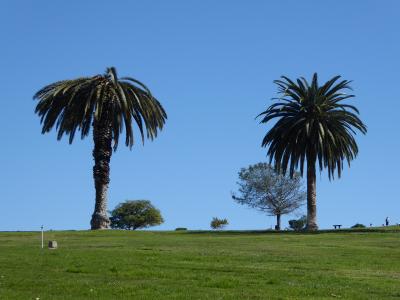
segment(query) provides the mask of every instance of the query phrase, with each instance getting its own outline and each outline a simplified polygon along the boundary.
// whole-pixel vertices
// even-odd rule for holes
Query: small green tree
[[[210,225],[211,228],[215,230],[217,229],[221,229],[227,225],[229,224],[227,219],[220,219],[216,217],[214,217],[211,222]]]
[[[153,206],[149,200],[129,200],[119,204],[111,213],[110,222],[111,220],[111,227],[117,229],[135,230],[136,229],[145,228],[162,224],[164,221],[159,210]]]

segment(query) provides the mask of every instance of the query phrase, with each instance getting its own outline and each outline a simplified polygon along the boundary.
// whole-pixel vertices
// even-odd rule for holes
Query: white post
[[[44,246],[44,237],[43,228],[43,224],[41,227],[41,247],[43,250]]]

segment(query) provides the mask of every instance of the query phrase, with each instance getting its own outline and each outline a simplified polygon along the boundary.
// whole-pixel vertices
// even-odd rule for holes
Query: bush
[[[362,224],[358,223],[357,223],[350,228],[366,228],[366,226]]]
[[[227,219],[219,219],[215,217],[214,217],[211,222],[210,225],[212,229],[221,229],[227,225],[228,225],[228,223]]]
[[[307,218],[304,214],[302,217],[297,220],[293,219],[288,221],[289,225],[290,228],[296,231],[299,231],[304,230],[307,222]]]
[[[120,229],[133,230],[162,224],[164,221],[159,210],[154,207],[149,200],[134,200],[132,201],[127,201],[118,205],[111,213],[110,219],[112,228]]]
[[[179,227],[174,230],[176,231],[185,231],[188,229],[183,227]]]

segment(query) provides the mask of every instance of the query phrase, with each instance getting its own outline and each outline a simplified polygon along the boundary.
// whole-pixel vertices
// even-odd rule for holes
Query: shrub
[[[366,226],[362,224],[358,223],[357,223],[350,228],[366,228]]]
[[[307,222],[307,218],[304,214],[302,217],[297,220],[293,219],[288,221],[289,225],[290,228],[296,231],[299,231],[304,230]]]
[[[176,231],[185,231],[188,229],[183,227],[179,227],[174,230]]]
[[[111,228],[133,230],[162,224],[164,221],[161,215],[160,211],[153,206],[150,201],[146,200],[135,200],[133,201],[127,201],[118,205],[111,213]]]
[[[215,217],[214,217],[211,222],[210,225],[212,229],[221,229],[227,225],[228,225],[228,223],[227,219],[219,219]]]

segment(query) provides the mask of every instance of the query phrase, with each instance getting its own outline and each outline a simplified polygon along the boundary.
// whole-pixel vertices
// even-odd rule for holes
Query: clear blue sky
[[[1,68],[0,151],[0,230],[35,230],[43,223],[48,229],[87,229],[94,205],[94,191],[92,175],[92,138],[69,145],[66,139],[58,143],[54,132],[41,136],[39,119],[34,113],[35,103],[31,97],[39,88],[54,81],[101,73],[109,66],[116,66],[120,74],[135,77],[147,84],[166,109],[169,118],[165,128],[156,141],[136,145],[132,151],[121,146],[112,158],[109,209],[125,199],[149,199],[162,210],[166,223],[153,229],[173,229],[177,227],[207,229],[212,216],[225,217],[230,221],[229,229],[269,229],[276,219],[238,205],[231,200],[230,193],[236,189],[237,173],[241,167],[266,160],[266,150],[260,147],[262,137],[268,128],[254,120],[255,116],[270,104],[276,90],[272,81],[282,75],[310,77],[316,70],[323,81],[337,74],[352,80],[356,98],[353,103],[359,107],[363,121],[368,125],[368,134],[357,138],[361,152],[350,168],[346,168],[341,179],[330,183],[325,171],[318,176],[317,200],[319,227],[328,228],[333,224],[353,225],[357,222],[382,224],[387,215],[392,222],[400,222],[399,170],[400,166],[399,146],[400,18],[400,1],[387,1],[210,1],[8,1],[0,3]],[[288,217],[282,219],[286,227]]]

